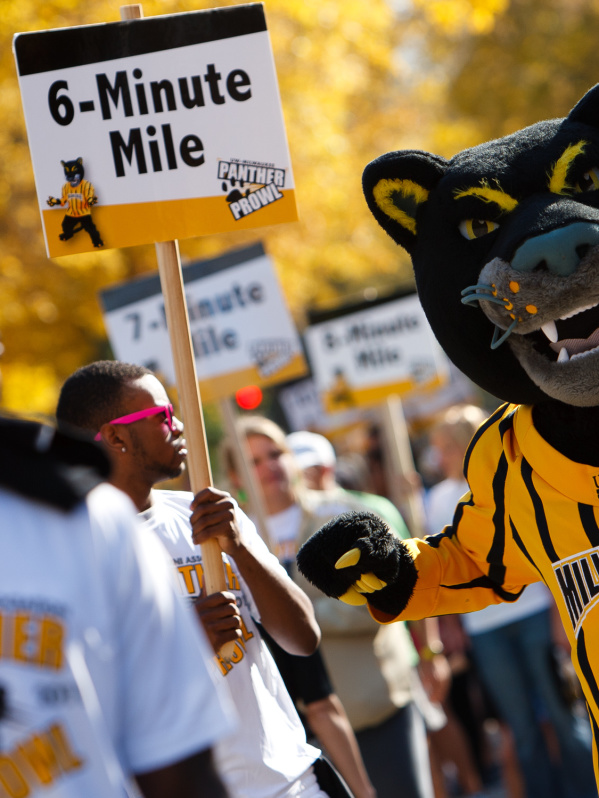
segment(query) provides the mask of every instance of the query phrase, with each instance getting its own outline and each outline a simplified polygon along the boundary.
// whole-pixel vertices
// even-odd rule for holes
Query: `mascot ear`
[[[388,153],[367,164],[363,174],[363,188],[369,208],[383,229],[400,245],[411,254],[417,242],[417,212],[420,206],[427,201],[430,192],[445,172],[448,162],[442,157],[419,151],[401,151]]]
[[[567,118],[569,122],[577,122],[593,126],[599,129],[599,84],[597,84],[585,94],[573,108]]]

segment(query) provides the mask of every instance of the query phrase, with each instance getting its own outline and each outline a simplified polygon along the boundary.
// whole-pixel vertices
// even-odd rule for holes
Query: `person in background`
[[[369,482],[364,466],[355,455],[337,458],[333,445],[322,435],[309,431],[298,431],[287,436],[287,440],[308,486],[315,490],[326,491],[331,500],[341,500],[348,495],[356,499],[383,518],[392,528],[403,530],[405,526],[401,513],[388,498],[358,489]],[[464,732],[454,716],[446,697],[442,704],[446,722],[442,725],[434,720],[429,725],[429,742],[435,798],[446,798],[445,778],[442,769],[442,763],[448,751],[453,761],[458,762],[458,774],[464,790],[464,795],[470,798],[483,798],[483,783],[472,758]],[[441,643],[439,619],[432,618],[408,625],[417,641],[424,634]],[[435,677],[430,671],[437,658],[424,655],[418,666],[423,683],[434,687]],[[425,706],[425,718],[431,711],[424,696],[419,703]]]
[[[471,650],[478,674],[501,716],[511,730],[527,798],[589,798],[597,795],[592,763],[591,730],[586,712],[577,713],[563,698],[553,664],[554,639],[552,635],[555,628],[562,630],[561,624],[552,624],[552,612],[557,612],[550,593],[543,583],[534,583],[526,588],[517,602],[493,605],[479,611],[460,616]],[[429,490],[426,503],[429,532],[436,533],[452,522],[452,515],[459,500],[469,489],[463,474],[463,461],[469,442],[487,415],[476,405],[450,407],[430,430],[430,441],[437,455],[438,466],[444,478]],[[550,750],[539,719],[543,716],[549,721],[558,745],[558,753]],[[562,633],[559,645],[567,644]]]
[[[227,684],[243,719],[236,732],[218,743],[215,748],[217,763],[233,798],[292,798],[332,798],[320,785],[317,774],[322,768],[319,751],[306,742],[305,731],[272,658],[258,630],[257,620],[286,651],[299,655],[310,654],[318,645],[320,634],[310,602],[267,549],[252,524],[228,493],[207,486],[194,497],[191,493],[153,489],[160,481],[174,478],[183,472],[187,451],[181,422],[176,418],[163,385],[149,369],[116,361],[100,361],[79,369],[63,384],[57,408],[58,422],[89,431],[100,440],[113,465],[111,481],[134,501],[147,535],[158,534],[171,555],[182,594],[194,605],[216,653],[227,642],[235,642],[235,651],[227,661],[217,653],[215,660],[221,680]],[[228,585],[227,591],[206,595],[203,589],[202,551],[199,545],[212,538],[219,541]]]
[[[356,501],[380,515],[393,529],[402,534],[407,530],[401,513],[389,499],[384,496],[361,489],[357,481],[351,479],[350,469],[345,469],[345,486],[341,484],[340,473],[343,469],[343,461],[338,460],[334,447],[325,436],[309,431],[298,431],[287,435],[287,443],[293,454],[300,469],[306,486],[311,490],[325,491],[330,500],[345,500]],[[355,478],[358,470],[354,470]]]
[[[424,719],[415,702],[415,668],[417,657],[404,624],[381,626],[374,623],[368,614],[323,596],[302,579],[297,570],[295,558],[298,547],[329,518],[349,508],[364,509],[364,505],[354,498],[305,488],[298,468],[283,431],[272,420],[257,416],[244,416],[238,420],[238,434],[245,437],[257,479],[262,489],[268,520],[268,534],[276,554],[311,597],[322,632],[321,650],[334,689],[345,709],[355,734],[370,779],[379,798],[396,798],[399,788],[403,798],[432,798],[433,792]],[[238,484],[230,441],[223,442],[223,458],[232,484]]]
[[[282,677],[304,723],[309,741],[322,747],[347,786],[347,795],[356,798],[376,798],[376,792],[368,777],[362,758],[359,747],[343,705],[333,688],[319,648],[307,657],[294,656],[285,651],[261,628],[263,635],[281,673]],[[335,794],[341,797],[344,793],[338,788]]]
[[[366,771],[357,741],[342,703],[334,691],[319,648],[309,657],[299,657],[288,654],[265,631],[261,629],[290,694],[305,725],[308,739],[323,747],[331,761],[355,798],[376,798],[376,793]],[[225,462],[233,463],[233,452],[229,441],[225,441],[221,453]],[[235,474],[235,469],[232,465],[226,469],[239,489],[240,484]],[[289,564],[286,560],[286,566],[289,571]]]
[[[0,738],[2,749],[0,794],[16,796],[51,794],[67,798],[121,798],[140,794],[147,798],[229,798],[214,762],[213,748],[231,734],[237,722],[229,695],[215,682],[208,641],[193,616],[179,602],[165,550],[156,538],[142,534],[131,501],[107,483],[110,464],[98,447],[37,423],[3,415],[0,419],[0,569]]]
[[[341,505],[348,500],[353,506],[357,501],[357,509],[367,509],[375,512],[398,534],[403,537],[408,535],[407,527],[400,512],[388,498],[361,489],[360,479],[352,481],[350,469],[343,470],[344,461],[337,458],[334,446],[322,435],[309,431],[297,431],[288,435],[286,440],[307,485],[311,490],[321,491],[327,505]],[[449,673],[442,650],[437,618],[407,624],[422,654],[418,666],[421,678],[432,695],[439,696],[439,682],[448,683]],[[432,728],[439,728],[442,714],[430,707],[429,701],[424,698],[419,703]],[[345,487],[340,484],[339,475],[344,473]],[[352,476],[357,477],[358,471],[354,467]],[[432,640],[434,649],[429,645]]]

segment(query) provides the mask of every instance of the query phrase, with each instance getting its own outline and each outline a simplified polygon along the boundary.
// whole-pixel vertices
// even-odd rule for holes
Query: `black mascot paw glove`
[[[379,516],[368,512],[348,512],[334,518],[318,530],[300,549],[297,555],[298,568],[305,578],[325,594],[349,604],[360,605],[368,603],[373,607],[386,613],[396,616],[405,608],[412,594],[417,577],[414,561],[407,548],[389,529]]]

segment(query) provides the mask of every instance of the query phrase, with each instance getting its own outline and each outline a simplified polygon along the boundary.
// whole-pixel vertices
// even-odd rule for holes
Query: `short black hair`
[[[94,362],[79,369],[67,378],[61,389],[56,411],[56,416],[59,429],[77,428],[97,432],[102,425],[123,414],[122,405],[125,391],[128,385],[144,376],[153,372],[143,366],[117,361],[104,360]]]

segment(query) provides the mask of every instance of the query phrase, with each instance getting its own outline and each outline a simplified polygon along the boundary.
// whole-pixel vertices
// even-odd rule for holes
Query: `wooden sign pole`
[[[161,285],[165,308],[165,312],[173,356],[178,395],[185,424],[188,453],[187,462],[191,489],[194,494],[205,487],[213,485],[199,389],[183,284],[178,245],[175,240],[155,244]],[[216,540],[210,540],[201,545],[204,583],[207,595],[227,589],[220,548]]]
[[[411,535],[415,537],[422,537],[425,533],[424,509],[421,497],[408,488],[407,499],[398,488],[396,477],[416,472],[410,444],[408,430],[401,400],[397,395],[387,396],[382,408],[382,418],[383,438],[385,449],[385,464],[387,471],[388,482],[394,502],[401,510]]]
[[[191,488],[194,494],[213,484],[196,370],[178,246],[177,241],[155,243],[161,287],[165,306],[165,313],[173,357],[177,389],[183,417],[185,422],[188,451],[187,461]],[[201,545],[204,586],[206,594],[227,590],[220,546],[216,540],[211,540]],[[120,7],[121,20],[138,19],[144,17],[141,4],[133,4]],[[225,658],[230,658],[234,649],[234,643],[227,643],[219,653]]]

